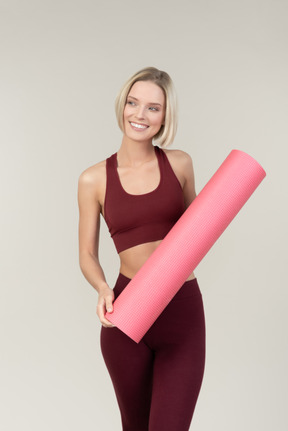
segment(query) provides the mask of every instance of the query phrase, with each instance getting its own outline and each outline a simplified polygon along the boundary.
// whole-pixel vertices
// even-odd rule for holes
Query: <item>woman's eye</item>
[[[148,107],[148,110],[155,112],[158,112],[159,110],[159,108],[157,107],[151,106],[153,107]],[[126,103],[131,106],[136,106],[136,102],[130,100],[129,99]]]

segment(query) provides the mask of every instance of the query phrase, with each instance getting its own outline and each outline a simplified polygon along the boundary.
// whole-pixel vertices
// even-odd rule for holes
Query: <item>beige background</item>
[[[247,152],[266,168],[267,177],[198,267],[196,273],[204,300],[207,329],[207,356],[205,376],[191,428],[195,431],[219,430],[226,431],[287,431],[287,413],[287,275],[287,92],[288,61],[287,56],[287,1],[276,0],[136,1],[58,0],[1,1],[0,43],[1,103],[1,213],[1,299],[0,428],[6,431],[121,430],[115,396],[99,348],[100,325],[95,313],[97,295],[81,274],[78,264],[78,229],[77,183],[80,173],[89,166],[108,157],[120,147],[121,139],[114,113],[114,99],[122,83],[139,68],[152,65],[168,71],[174,80],[179,97],[180,115],[179,131],[173,147],[189,152],[193,159],[198,193],[234,147]],[[119,269],[119,259],[105,223],[102,218],[100,259],[109,284],[114,285]]]

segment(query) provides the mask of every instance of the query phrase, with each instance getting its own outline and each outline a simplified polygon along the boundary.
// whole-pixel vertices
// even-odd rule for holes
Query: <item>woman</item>
[[[181,288],[140,342],[136,343],[109,322],[103,315],[113,311],[113,302],[153,252],[196,196],[192,160],[185,151],[165,149],[173,142],[177,126],[176,99],[173,84],[168,74],[155,68],[150,67],[141,70],[131,77],[122,88],[116,100],[116,112],[119,125],[123,133],[122,143],[118,151],[106,159],[87,169],[80,175],[78,193],[80,217],[79,228],[80,267],[87,280],[99,293],[97,313],[101,323],[101,347],[104,359],[112,380],[120,411],[124,431],[187,431],[190,425],[203,378],[205,358],[205,320],[201,293],[194,272],[189,276]],[[108,286],[98,256],[100,213],[106,222],[120,258],[119,274],[113,289]]]

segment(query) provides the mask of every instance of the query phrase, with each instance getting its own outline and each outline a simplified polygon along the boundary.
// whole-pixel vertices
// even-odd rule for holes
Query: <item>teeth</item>
[[[149,126],[146,126],[138,124],[131,122],[131,124],[132,126],[140,129],[144,129],[148,127]]]

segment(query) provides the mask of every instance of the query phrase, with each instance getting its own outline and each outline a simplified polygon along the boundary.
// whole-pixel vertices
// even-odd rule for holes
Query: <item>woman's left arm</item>
[[[188,207],[196,197],[195,182],[194,172],[192,159],[189,154],[183,151],[182,152],[181,162],[182,166],[182,172],[184,176],[185,179],[183,187],[183,190],[185,205],[186,210]]]

